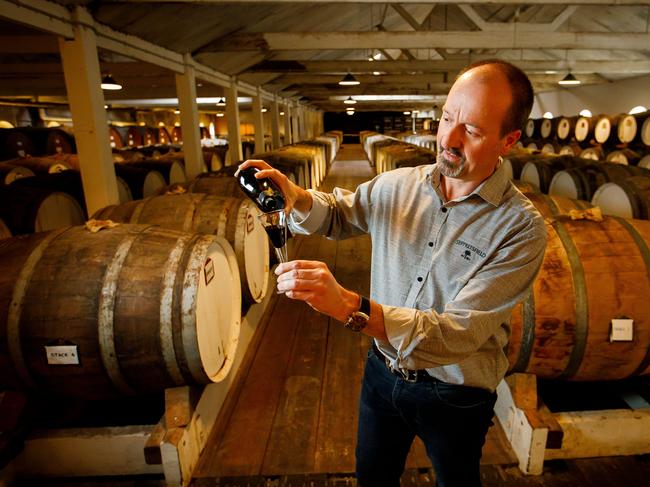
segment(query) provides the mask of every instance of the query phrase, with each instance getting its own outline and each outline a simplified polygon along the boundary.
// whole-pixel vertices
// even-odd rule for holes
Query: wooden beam
[[[256,51],[260,49],[285,51],[306,50],[398,49],[422,49],[439,48],[472,49],[479,45],[484,49],[605,49],[646,50],[650,42],[650,33],[588,32],[537,32],[525,30],[525,24],[517,23],[518,30],[504,33],[500,31],[490,32],[459,31],[419,32],[288,32],[246,33],[234,34],[224,39],[216,51]]]
[[[18,2],[4,0],[0,0],[0,18],[4,18],[18,23],[28,25],[47,32],[67,38],[72,38],[74,35],[73,28],[70,22],[70,13],[65,6],[59,5],[52,2],[47,2],[40,0],[25,0]]]
[[[226,98],[226,115],[228,130],[228,142],[229,146],[228,153],[230,157],[229,164],[238,164],[243,158],[240,129],[240,120],[237,99],[238,94],[237,85],[233,79],[227,91]]]
[[[74,40],[59,39],[59,44],[65,77],[65,81],[73,122],[81,175],[88,214],[92,215],[98,210],[110,205],[118,204],[119,198],[116,178],[107,129],[107,118],[104,106],[104,97],[100,85],[101,81],[95,33],[81,23],[74,28]],[[77,8],[72,15],[78,14]]]
[[[280,138],[280,126],[279,105],[276,98],[271,103],[271,119],[272,141],[272,145],[273,149],[277,149],[281,147]]]
[[[264,152],[264,128],[262,108],[262,98],[259,92],[252,98],[252,113],[254,125],[254,140],[255,142],[254,151],[258,153]]]
[[[185,169],[188,180],[192,179],[203,171],[203,156],[200,138],[198,110],[196,99],[196,84],[194,67],[191,62],[191,56],[186,53],[186,64],[185,73],[175,75],[176,87],[179,103],[181,126],[183,137],[183,148],[185,163]],[[178,426],[168,420],[168,426]]]
[[[431,73],[438,72],[442,73],[452,70],[460,70],[468,64],[467,59],[448,60],[380,61],[369,62],[365,60],[308,61],[299,62],[303,69],[297,70],[289,65],[283,69],[281,64],[261,64],[250,68],[247,72],[256,73],[334,73],[342,75],[348,72],[355,74],[371,73],[377,71],[388,73],[419,72]],[[568,60],[512,60],[513,63],[525,71],[566,70],[570,68],[573,73],[592,73],[596,72],[607,73],[643,74],[650,72],[650,60],[596,60],[590,61]],[[494,55],[487,56],[472,56],[472,60],[479,60],[483,58],[494,57]]]
[[[250,0],[104,0],[104,3],[181,3],[204,4],[239,4],[258,3],[262,4],[269,3],[277,4],[288,3],[311,4],[317,5],[323,2],[316,0],[256,0],[253,2]],[[649,0],[568,0],[525,0],[526,4],[552,5],[561,4],[566,5],[567,3],[577,5],[650,5]],[[521,5],[523,0],[471,0],[471,4],[486,4],[491,5],[495,3],[509,5]],[[390,4],[423,4],[422,0],[391,0],[381,3]],[[373,4],[380,3],[376,0],[354,0],[355,3],[366,4],[366,3]],[[434,0],[426,3],[439,4],[449,4],[449,0]],[[327,3],[349,3],[351,0],[331,0]]]

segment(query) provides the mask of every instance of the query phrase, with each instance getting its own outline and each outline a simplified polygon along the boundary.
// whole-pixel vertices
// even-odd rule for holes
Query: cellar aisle
[[[253,341],[206,448],[194,473],[194,478],[247,477],[316,474],[343,474],[353,472],[358,395],[364,362],[371,340],[364,335],[351,333],[339,323],[315,312],[304,303],[290,300],[283,296],[275,296],[270,304],[264,321]],[[312,259],[326,262],[342,285],[368,294],[371,239],[364,237],[335,242],[316,236],[295,238],[291,258]],[[342,147],[322,187],[327,191],[336,186],[351,189],[374,176],[374,172],[360,146],[347,144]],[[515,459],[498,424],[490,430],[484,452],[484,464],[516,464]],[[417,439],[406,465],[409,469],[431,467],[422,445]]]

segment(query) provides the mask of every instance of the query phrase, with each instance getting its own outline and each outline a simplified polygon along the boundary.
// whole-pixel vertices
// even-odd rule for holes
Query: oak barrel
[[[601,163],[597,164],[589,164],[574,168],[570,168],[559,172],[555,174],[550,184],[548,193],[552,195],[562,196],[575,199],[579,199],[591,201],[598,188],[609,182],[622,180],[637,175],[643,175],[650,176],[650,171],[632,166],[607,163]]]
[[[526,163],[521,171],[521,180],[527,181],[540,188],[540,192],[547,193],[554,175],[558,172],[565,169],[588,164],[592,162],[578,157],[566,155],[560,156],[546,155],[545,157],[536,158]]]
[[[607,217],[601,222],[582,220],[573,221],[565,216],[553,217],[547,214],[548,243],[540,272],[527,299],[515,308],[510,322],[512,331],[508,347],[510,371],[531,373],[543,378],[575,380],[612,380],[650,373],[650,308],[647,303],[650,292],[650,222]],[[626,317],[634,319],[634,340],[629,342],[609,342],[611,319]]]
[[[226,238],[235,250],[239,267],[243,298],[248,305],[261,302],[266,294],[269,277],[269,249],[266,233],[258,219],[260,212],[251,200],[239,198],[220,197],[204,194],[195,194],[185,193],[152,197],[125,205],[111,206],[98,211],[92,218],[107,219],[120,222],[156,224],[166,228],[185,232],[216,235]]]
[[[597,206],[601,207],[604,214],[628,218],[642,219],[646,220],[650,219],[650,176],[634,176],[629,178],[620,180],[602,185],[595,193],[592,199],[592,203]]]
[[[28,168],[21,166],[11,164],[4,162],[0,162],[0,184],[5,185],[11,184],[18,179],[28,177],[33,177],[34,173]]]
[[[39,188],[21,187],[14,184],[0,188],[0,216],[11,231],[15,235],[46,231],[68,226],[81,224],[85,221],[83,209],[75,198],[66,193]]]
[[[148,225],[121,225],[92,234],[82,226],[1,241],[0,260],[5,270],[0,274],[0,313],[6,346],[0,350],[0,385],[9,388],[30,388],[62,395],[96,399],[132,394],[160,392],[169,387],[223,380],[231,366],[236,352],[241,320],[239,286],[236,259],[230,245],[218,236],[192,235]],[[77,364],[60,365],[61,357]]]
[[[113,126],[109,126],[108,129],[109,137],[109,141],[111,148],[120,149],[124,146],[121,133]]]
[[[49,157],[27,157],[10,160],[6,162],[28,168],[35,174],[56,173],[67,170],[74,168],[59,158]]]
[[[133,199],[140,199],[158,194],[160,190],[166,186],[166,182],[162,174],[155,170],[137,167],[129,164],[119,164],[114,164],[117,177],[125,181],[129,189]]]

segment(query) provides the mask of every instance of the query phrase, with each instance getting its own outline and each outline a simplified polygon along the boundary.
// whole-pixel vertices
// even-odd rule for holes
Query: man
[[[320,233],[338,239],[368,233],[372,236],[371,301],[338,284],[323,262],[294,261],[277,266],[277,288],[290,298],[304,300],[315,309],[375,338],[366,365],[362,387],[357,447],[357,477],[360,486],[398,486],[408,452],[416,434],[423,440],[436,473],[438,486],[480,486],[479,461],[496,399],[495,388],[509,367],[504,351],[510,332],[508,321],[513,307],[525,297],[541,265],[546,243],[546,230],[541,216],[500,170],[500,158],[514,146],[532,107],[533,94],[529,79],[517,68],[500,60],[472,64],[455,80],[444,106],[437,136],[438,156],[434,165],[398,169],[378,176],[352,192],[336,188],[332,194],[302,190],[262,161],[246,161],[241,167],[261,167],[258,177],[272,177],[283,189],[296,233]]]

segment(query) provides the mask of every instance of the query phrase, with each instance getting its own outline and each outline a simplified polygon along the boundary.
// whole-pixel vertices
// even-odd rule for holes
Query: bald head
[[[464,83],[470,82],[487,87],[488,91],[499,97],[504,101],[508,97],[508,106],[502,119],[501,134],[504,135],[513,131],[522,129],[531,112],[534,99],[533,89],[529,79],[523,71],[508,62],[500,60],[486,60],[474,63],[463,69],[457,78],[455,85],[459,82]]]

